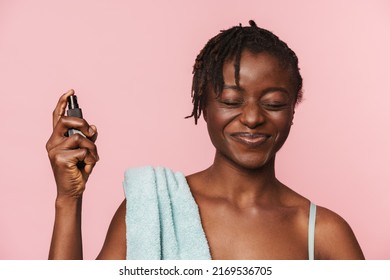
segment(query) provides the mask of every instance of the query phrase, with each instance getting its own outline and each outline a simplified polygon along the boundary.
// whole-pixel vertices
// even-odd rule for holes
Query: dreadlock
[[[302,100],[302,78],[299,71],[297,56],[287,45],[271,32],[265,29],[259,28],[253,20],[249,20],[249,26],[244,27],[240,24],[227,30],[223,30],[217,35],[209,40],[205,47],[201,50],[196,59],[193,68],[193,80],[191,93],[193,106],[192,114],[186,118],[194,117],[196,125],[204,107],[205,109],[208,87],[212,85],[217,97],[221,94],[224,85],[223,74],[223,65],[227,60],[234,59],[235,77],[236,84],[239,85],[239,80],[240,62],[242,51],[245,49],[255,54],[261,52],[265,52],[275,56],[283,66],[292,70],[292,77],[296,87],[296,104]]]

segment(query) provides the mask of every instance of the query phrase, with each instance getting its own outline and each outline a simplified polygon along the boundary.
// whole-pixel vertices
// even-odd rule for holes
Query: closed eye
[[[220,103],[229,107],[237,107],[242,105],[242,101],[236,100],[219,100]]]
[[[264,108],[270,110],[280,110],[285,108],[289,105],[285,103],[279,103],[275,102],[273,103],[263,103]]]

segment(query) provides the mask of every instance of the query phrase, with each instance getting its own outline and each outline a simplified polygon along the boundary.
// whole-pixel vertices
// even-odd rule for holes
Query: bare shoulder
[[[186,176],[186,180],[190,188],[193,195],[196,196],[200,195],[203,193],[202,190],[203,189],[202,187],[204,184],[206,180],[205,175],[206,177],[206,171],[208,170],[205,170],[192,174]]]
[[[96,259],[107,259],[118,260],[126,258],[126,225],[125,221],[126,209],[126,199],[119,205],[118,209],[114,215],[110,224],[104,244],[101,251]]]
[[[364,259],[364,255],[354,234],[350,226],[342,217],[328,209],[323,207],[317,207],[315,238],[315,253],[316,259]]]

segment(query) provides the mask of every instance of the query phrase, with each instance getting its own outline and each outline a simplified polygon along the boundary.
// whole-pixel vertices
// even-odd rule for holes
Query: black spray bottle
[[[78,104],[77,100],[77,96],[73,95],[72,95],[68,97],[67,102],[68,100],[68,105],[67,116],[75,117],[79,118],[83,118],[82,111]],[[68,132],[68,136],[70,136],[76,133],[77,133],[85,137],[86,137],[83,133],[76,129],[69,129]],[[80,160],[77,164],[78,169],[82,170],[85,166],[85,163],[81,161]]]
[[[67,116],[75,117],[79,118],[83,118],[82,111],[78,104],[77,100],[77,96],[73,95],[72,95],[68,97],[68,105]],[[76,133],[77,133],[85,137],[85,136],[83,133],[76,129],[69,129],[68,132],[68,136],[70,136]]]

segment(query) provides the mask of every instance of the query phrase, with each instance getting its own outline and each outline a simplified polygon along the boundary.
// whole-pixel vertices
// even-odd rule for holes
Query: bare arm
[[[315,238],[315,251],[316,259],[350,260],[364,260],[364,255],[356,238],[351,228],[345,220],[333,212],[325,208],[318,207]]]
[[[46,145],[57,187],[57,196],[55,206],[55,219],[52,238],[49,255],[49,259],[82,259],[81,215],[82,197],[87,181],[95,165],[99,158],[96,147],[94,143],[97,137],[96,127],[89,125],[85,120],[72,117],[65,117],[66,101],[68,96],[74,94],[73,89],[61,96],[53,113],[53,132]],[[65,134],[71,128],[75,128],[83,132],[86,138],[76,133],[70,137],[66,137]],[[78,162],[85,162],[82,168],[78,167]]]
[[[111,222],[103,247],[100,253],[96,259],[113,259],[115,260],[126,259],[126,225],[125,221],[126,205],[126,200],[124,200],[119,207],[114,216]]]
[[[55,209],[55,219],[49,255],[49,259],[83,259],[81,225],[81,209],[82,199],[57,200],[56,202]]]

